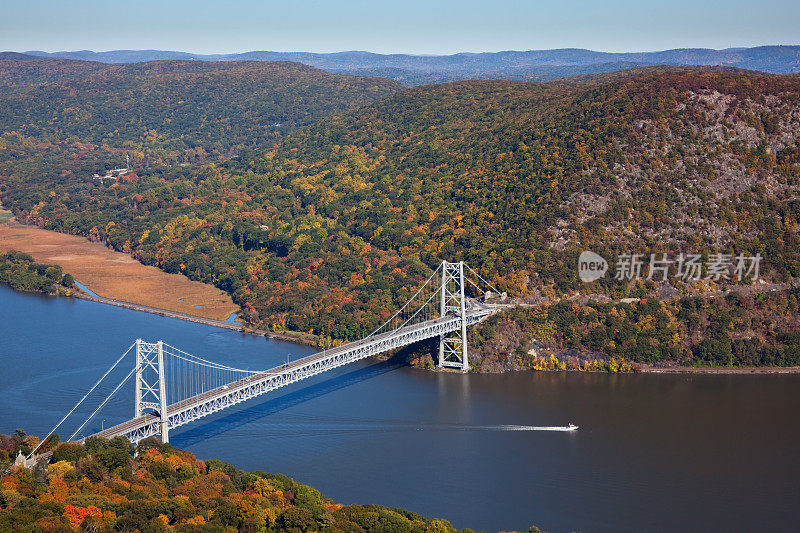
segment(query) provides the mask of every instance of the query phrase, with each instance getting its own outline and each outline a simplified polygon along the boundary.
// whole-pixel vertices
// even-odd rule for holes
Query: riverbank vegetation
[[[764,293],[734,292],[715,298],[689,297],[666,301],[646,299],[631,303],[600,303],[592,301],[582,304],[565,301],[543,308],[520,308],[492,317],[476,327],[471,335],[471,357],[478,369],[491,370],[538,368],[543,369],[561,368],[549,359],[551,353],[564,368],[618,371],[625,369],[635,370],[638,363],[722,367],[772,366],[800,366],[800,319],[798,313],[799,288],[792,289]]]
[[[312,488],[282,475],[259,471],[247,472],[218,460],[199,460],[192,454],[151,438],[141,442],[135,450],[123,436],[109,440],[91,437],[84,444],[62,443],[55,447],[51,464],[40,462],[30,469],[11,465],[17,450],[30,451],[37,441],[19,430],[12,436],[0,436],[0,531],[61,532],[73,531],[210,532],[361,532],[453,533],[457,531],[447,520],[427,518],[406,510],[375,505],[339,505]]]
[[[74,280],[70,274],[63,274],[61,267],[56,265],[39,264],[29,255],[21,252],[11,251],[6,253],[0,252],[0,282],[6,283],[16,290],[49,294],[69,294],[74,287]]]

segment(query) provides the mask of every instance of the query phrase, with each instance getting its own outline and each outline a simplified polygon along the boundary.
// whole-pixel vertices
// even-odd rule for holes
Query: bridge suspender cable
[[[168,354],[174,357],[196,365],[205,367],[217,370],[221,370],[251,374],[258,374],[264,371],[256,371],[246,370],[229,367],[222,365],[210,364],[203,362],[190,359],[177,354],[169,352],[165,350],[165,354]],[[168,345],[164,345],[165,347]]]
[[[72,441],[76,434],[82,430],[86,425],[108,402],[114,395],[122,386],[140,367],[134,367],[127,375],[95,410],[73,434],[69,437],[68,441]]]
[[[464,263],[464,264],[470,272],[471,272],[476,276],[490,288],[495,292],[500,295],[500,292],[492,285],[487,281],[468,265],[469,264]],[[473,282],[467,278],[479,291],[481,289]]]
[[[216,369],[253,374],[257,374],[264,371],[256,371],[240,369],[224,365],[207,360],[179,349],[164,342],[163,346],[171,351],[169,354],[175,357],[191,363]]]
[[[431,295],[426,302],[421,305],[415,312],[414,314],[410,316],[407,320],[396,329],[400,329],[404,327],[420,313],[424,307],[434,299],[441,290],[441,288],[431,294]]]
[[[376,333],[382,329],[388,324],[395,318],[404,311],[406,307],[410,304],[431,281],[434,277],[439,271],[443,265],[440,264],[437,268],[429,277],[427,280],[408,301],[385,322],[379,327],[367,336],[367,338],[372,337]]]
[[[133,343],[118,359],[106,372],[92,387],[75,405],[51,430],[47,435],[28,456],[26,459],[30,459],[35,453],[47,440],[75,410],[97,387],[134,347],[137,343]]]
[[[442,267],[441,263],[426,281],[408,301],[385,322],[379,327],[367,336],[367,338],[371,337],[387,325],[405,310],[432,280]],[[417,316],[420,312],[433,298],[441,288],[432,294],[430,298],[420,305],[418,309],[401,325],[397,329],[401,328],[408,324],[411,320]],[[490,283],[466,263],[463,264],[467,269],[496,293],[499,294],[501,293]],[[485,291],[468,277],[464,278],[475,287],[480,293]]]

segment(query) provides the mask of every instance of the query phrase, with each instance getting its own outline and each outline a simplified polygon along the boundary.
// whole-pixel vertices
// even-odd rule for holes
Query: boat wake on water
[[[422,422],[386,420],[380,419],[333,419],[329,417],[306,417],[299,415],[291,421],[282,422],[270,422],[268,432],[297,434],[299,432],[337,432],[404,431],[414,430],[419,431],[541,431],[570,432],[578,430],[578,426],[571,423],[563,426],[541,426],[510,424],[484,425],[456,424],[429,424]],[[267,428],[259,428],[258,432],[263,435]]]
[[[517,425],[500,425],[479,427],[481,429],[503,431],[562,431],[560,432],[569,431],[575,431],[579,427],[570,423],[566,426],[539,426]]]

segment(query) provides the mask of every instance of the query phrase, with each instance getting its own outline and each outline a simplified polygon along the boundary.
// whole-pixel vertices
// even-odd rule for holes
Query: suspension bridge
[[[497,290],[466,264],[443,261],[411,298],[377,329],[363,339],[332,348],[267,370],[256,371],[232,367],[193,355],[161,341],[149,342],[137,339],[59,422],[41,443],[46,442],[120,364],[132,353],[136,356],[131,370],[67,440],[85,441],[82,432],[131,377],[134,381],[134,410],[132,419],[87,436],[111,438],[122,435],[133,443],[158,435],[162,442],[168,442],[171,430],[253,398],[347,364],[431,338],[439,337],[438,367],[468,371],[467,327],[482,321],[501,306],[465,296],[468,282],[483,295]],[[36,447],[27,458],[35,456]]]

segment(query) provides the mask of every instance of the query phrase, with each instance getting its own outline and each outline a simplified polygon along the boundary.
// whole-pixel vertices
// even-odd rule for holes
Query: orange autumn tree
[[[103,512],[98,507],[90,505],[86,507],[82,507],[70,505],[66,505],[64,508],[63,516],[67,518],[73,528],[77,528],[88,517],[96,518],[102,520]]]

